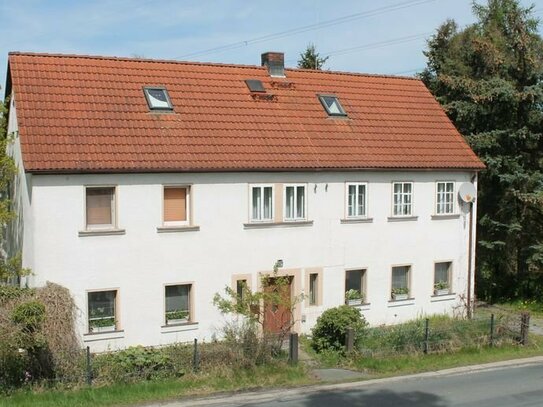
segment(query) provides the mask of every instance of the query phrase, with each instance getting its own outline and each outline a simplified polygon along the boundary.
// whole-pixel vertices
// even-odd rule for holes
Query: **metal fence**
[[[376,358],[402,354],[413,354],[444,353],[457,351],[461,349],[500,346],[507,344],[517,344],[524,345],[528,344],[529,320],[529,314],[509,314],[504,313],[478,316],[471,319],[428,318],[397,325],[376,327],[368,329],[356,346],[353,339],[348,336],[354,333],[348,332],[346,338],[346,346],[348,351],[355,350],[366,356]]]

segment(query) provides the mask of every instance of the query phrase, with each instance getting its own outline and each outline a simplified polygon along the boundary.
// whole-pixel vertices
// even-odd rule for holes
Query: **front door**
[[[278,303],[272,302],[264,303],[264,322],[263,327],[265,332],[277,334],[280,333],[287,333],[290,331],[291,319],[292,318],[290,305],[291,301],[291,296],[292,278],[288,277],[288,284],[275,284],[274,279],[270,279],[268,285],[264,288],[265,292],[273,292],[279,294],[278,297],[282,299]],[[283,282],[286,279],[281,278]]]

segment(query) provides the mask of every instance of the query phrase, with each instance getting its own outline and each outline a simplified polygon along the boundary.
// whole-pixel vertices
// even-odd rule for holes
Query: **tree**
[[[315,44],[310,43],[304,52],[300,54],[300,58],[297,63],[298,68],[306,69],[310,69],[321,70],[329,57],[320,57],[320,54],[316,50]]]
[[[461,30],[454,21],[449,20],[442,24],[428,42],[426,69],[421,74],[421,78],[442,105],[451,119],[488,168],[479,175],[477,294],[485,299],[543,298],[543,69],[543,40],[537,33],[538,21],[533,16],[533,7],[523,8],[517,0],[488,0],[487,5],[473,4],[473,12],[479,21]]]
[[[294,311],[297,304],[304,300],[303,294],[295,296],[290,296],[290,286],[291,282],[290,277],[278,275],[278,267],[276,263],[272,274],[260,274],[260,281],[261,289],[252,291],[245,283],[242,286],[241,296],[237,291],[227,286],[225,288],[225,297],[216,292],[213,301],[214,305],[224,314],[232,314],[240,316],[253,328],[260,326],[259,331],[265,334],[264,324],[266,316],[270,317],[273,313],[267,312],[272,308],[284,310],[283,314],[275,313],[274,318],[279,318],[278,324],[280,329],[277,335],[273,335],[280,345],[296,322],[294,315]],[[286,319],[284,313],[288,314]],[[286,291],[289,295],[284,295]]]

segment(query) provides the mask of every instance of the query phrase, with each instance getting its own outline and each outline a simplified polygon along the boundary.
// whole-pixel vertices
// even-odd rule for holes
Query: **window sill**
[[[456,298],[456,294],[454,293],[447,293],[449,294],[436,295],[432,295],[430,301],[433,302],[450,301],[455,299]]]
[[[344,219],[340,219],[340,223],[343,224],[350,224],[367,223],[371,223],[373,222],[373,218],[346,218]]]
[[[415,299],[413,298],[407,298],[409,299],[401,300],[389,300],[388,302],[388,306],[389,308],[393,307],[397,307],[414,305],[415,303]]]
[[[460,214],[444,214],[442,215],[432,215],[431,218],[433,220],[439,220],[454,219],[458,219],[460,216]]]
[[[91,333],[87,333],[83,335],[83,341],[86,342],[90,342],[103,340],[107,340],[124,338],[124,330],[115,330],[117,331],[101,332]]]
[[[200,230],[200,226],[160,226],[162,227],[157,227],[157,233],[170,233],[185,232],[198,231]]]
[[[418,220],[418,216],[392,216],[387,218],[388,222],[399,222],[410,221],[414,221]]]
[[[352,307],[360,309],[358,310],[365,311],[370,309],[371,303],[361,303],[363,304],[351,305],[349,306]]]
[[[292,227],[297,227],[312,226],[314,221],[310,221],[295,221],[277,222],[245,223],[243,225],[244,229],[259,229],[263,228]]]
[[[186,323],[177,324],[165,325],[161,326],[161,333],[173,333],[178,332],[191,331],[199,329],[199,323],[197,322],[188,322]]]
[[[105,236],[122,235],[126,234],[126,230],[124,229],[104,229],[102,230],[98,229],[96,230],[87,230],[79,231],[78,234],[79,237],[94,236]]]

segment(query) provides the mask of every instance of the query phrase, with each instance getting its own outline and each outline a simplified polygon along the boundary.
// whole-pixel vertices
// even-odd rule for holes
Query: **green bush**
[[[347,328],[353,328],[355,337],[355,344],[359,343],[363,336],[365,328],[367,324],[359,309],[355,307],[344,305],[337,307],[326,310],[318,319],[316,324],[312,331],[312,346],[317,352],[321,352],[325,350],[334,350],[343,351],[345,346],[345,340]]]
[[[11,318],[14,323],[22,325],[23,329],[28,332],[33,332],[37,330],[41,325],[45,318],[45,308],[44,304],[35,300],[25,302],[18,305],[12,310]]]
[[[145,348],[141,346],[135,347],[130,347],[124,350],[108,354],[96,355],[94,361],[94,376],[101,381],[106,383],[123,382],[128,382],[140,380],[148,380],[160,377],[182,376],[183,372],[176,369],[170,357],[165,349],[155,348]]]

